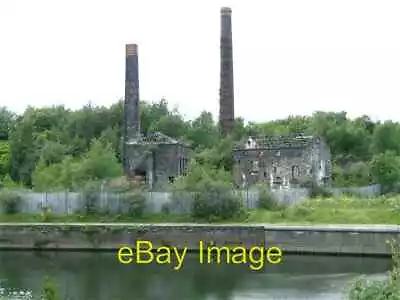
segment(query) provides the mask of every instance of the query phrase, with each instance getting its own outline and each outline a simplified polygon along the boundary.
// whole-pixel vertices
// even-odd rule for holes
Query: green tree
[[[400,155],[400,128],[399,124],[391,121],[388,121],[375,127],[372,135],[371,144],[371,151],[375,154],[383,153],[387,151],[393,151],[396,155]]]
[[[391,190],[400,180],[400,157],[395,155],[397,154],[393,151],[385,151],[384,153],[380,153],[375,155],[371,161],[371,172],[373,177],[376,182],[382,184],[386,190]]]
[[[219,133],[216,125],[214,121],[211,113],[203,111],[198,118],[194,119],[190,124],[186,137],[191,141],[194,147],[199,148],[210,148],[217,144],[219,139]]]
[[[14,125],[16,120],[16,114],[15,114],[4,107],[0,107],[0,139],[4,138],[4,139],[8,138],[8,136]]]
[[[0,180],[9,174],[10,170],[10,169],[11,149],[8,141],[1,141],[0,139]]]

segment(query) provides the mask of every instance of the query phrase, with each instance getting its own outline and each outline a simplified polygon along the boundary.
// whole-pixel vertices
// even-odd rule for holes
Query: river
[[[175,271],[165,265],[122,265],[117,261],[115,253],[65,252],[34,252],[0,251],[0,284],[3,293],[31,294],[35,296],[25,299],[38,299],[44,276],[49,275],[57,282],[63,300],[159,300],[218,300],[313,299],[331,300],[343,299],[343,291],[354,279],[363,274],[380,279],[391,266],[391,259],[381,258],[306,256],[286,256],[280,265],[266,265],[264,272],[251,272],[246,265],[200,265],[197,255],[191,254],[186,258],[181,270]]]

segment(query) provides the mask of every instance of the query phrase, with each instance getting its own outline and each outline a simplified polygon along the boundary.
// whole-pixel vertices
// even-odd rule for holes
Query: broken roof
[[[235,145],[234,149],[238,150],[241,149],[273,149],[296,148],[304,148],[310,145],[315,142],[319,142],[320,138],[316,136],[281,136],[279,137],[249,137],[246,139],[241,141],[239,144]]]
[[[140,139],[128,141],[127,144],[166,144],[170,145],[174,144],[178,145],[182,145],[186,146],[186,145],[183,141],[175,139],[164,134],[160,132],[154,132],[150,133],[145,136],[141,135]]]

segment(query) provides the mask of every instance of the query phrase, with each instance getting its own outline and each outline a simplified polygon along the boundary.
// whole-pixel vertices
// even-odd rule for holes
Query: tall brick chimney
[[[140,137],[140,126],[139,103],[139,87],[138,64],[138,48],[136,44],[127,44],[125,49],[126,53],[125,74],[125,91],[124,114],[124,125],[122,149],[122,157],[124,173],[128,176],[130,172],[129,161],[129,154],[127,148],[127,144],[132,142],[139,141]]]
[[[221,132],[224,135],[232,133],[234,126],[234,89],[233,66],[232,39],[232,27],[231,16],[232,12],[231,8],[223,7],[221,10],[221,25],[220,48],[220,107],[219,120]]]
[[[139,104],[139,86],[138,63],[138,48],[136,44],[128,44],[126,46],[125,89],[125,103],[124,107],[125,117],[125,137],[126,141],[129,141],[137,139],[140,137],[140,127]]]

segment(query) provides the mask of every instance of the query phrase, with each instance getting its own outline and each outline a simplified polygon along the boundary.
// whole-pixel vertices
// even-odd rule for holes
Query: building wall
[[[162,184],[167,183],[172,181],[178,177],[186,174],[189,158],[189,150],[185,147],[181,145],[160,145],[154,153],[154,163],[153,167],[155,184]]]
[[[251,185],[260,182],[265,182],[276,185],[292,185],[311,180],[321,181],[324,177],[330,177],[330,150],[323,140],[319,142],[315,142],[304,148],[284,148],[272,150],[250,148],[234,151],[234,157],[235,161],[234,170],[234,181],[238,186]]]
[[[128,146],[129,156],[128,156],[131,160],[130,164],[134,170],[131,171],[132,174],[136,172],[136,175],[145,175],[146,182],[152,187],[159,185],[163,185],[168,183],[180,176],[186,174],[190,154],[190,150],[186,147],[179,144],[134,144]]]

